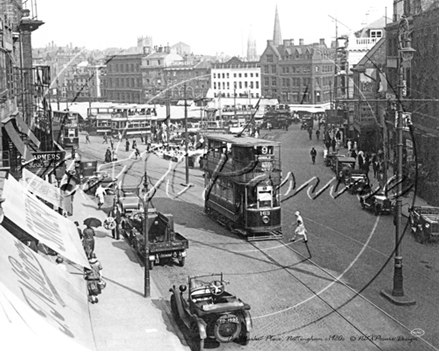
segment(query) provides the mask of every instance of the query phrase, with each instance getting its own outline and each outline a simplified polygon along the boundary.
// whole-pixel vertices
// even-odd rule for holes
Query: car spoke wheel
[[[240,334],[242,327],[240,322],[233,322],[229,320],[234,319],[239,319],[234,315],[230,314],[228,315],[224,315],[219,318],[216,323],[214,327],[214,334],[217,340],[223,343],[226,343],[237,339]]]

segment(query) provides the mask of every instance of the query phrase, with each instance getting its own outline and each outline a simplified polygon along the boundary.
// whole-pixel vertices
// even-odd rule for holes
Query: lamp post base
[[[380,291],[380,295],[381,295],[388,300],[394,304],[400,306],[411,306],[416,304],[415,300],[407,296],[395,296],[393,295],[391,290],[386,289]]]

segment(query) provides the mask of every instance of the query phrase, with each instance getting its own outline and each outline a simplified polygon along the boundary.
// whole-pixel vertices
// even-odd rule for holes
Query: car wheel
[[[249,344],[250,336],[250,332],[248,332],[246,328],[245,323],[242,323],[242,329],[239,336],[236,341],[237,344],[242,345],[244,346]]]
[[[239,320],[238,323],[228,321],[229,319],[234,318],[239,318],[233,314],[227,314],[219,317],[216,322],[214,326],[214,334],[217,340],[223,343],[229,342],[238,338],[242,329],[242,325]]]
[[[179,261],[179,265],[182,267],[184,267],[185,263],[185,257],[182,257]]]

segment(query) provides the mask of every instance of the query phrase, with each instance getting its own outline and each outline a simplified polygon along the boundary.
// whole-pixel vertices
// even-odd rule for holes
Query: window
[[[269,78],[268,77],[264,77],[264,85],[267,86],[269,85]]]
[[[248,86],[248,82],[246,82],[248,81],[244,82],[244,88],[247,88]]]
[[[236,73],[235,74],[234,72],[233,77],[236,78]]]
[[[253,73],[250,73],[250,77],[253,77]]]
[[[160,66],[161,64],[161,60],[157,60],[158,65]]]
[[[269,72],[269,67],[270,66],[266,65],[264,67],[264,73],[268,74]]]
[[[242,82],[239,82],[239,89],[242,89]]]
[[[257,77],[260,75],[257,73],[254,75]]]
[[[277,81],[276,77],[272,77],[272,86],[276,86],[277,85]]]
[[[250,88],[253,89],[253,82],[250,82]]]
[[[276,69],[276,65],[272,65],[271,68],[272,66],[272,74],[276,74],[277,70]]]
[[[225,74],[223,72],[222,74],[222,78],[224,79],[225,78]]]
[[[382,30],[371,30],[370,35],[371,38],[381,38],[382,36]]]
[[[247,73],[244,73],[244,77],[247,78]]]
[[[229,78],[229,73],[227,73],[226,76],[226,78],[230,79]]]
[[[216,78],[216,73],[213,73],[213,78]]]
[[[273,55],[272,54],[268,54],[266,57],[266,61],[270,63],[274,62],[273,61]]]
[[[259,82],[258,81],[256,82],[256,89],[259,89]],[[258,95],[258,94],[257,94]],[[257,96],[258,97],[258,96]]]
[[[213,82],[213,89],[217,89],[216,82]]]
[[[243,77],[242,76],[241,72],[240,74],[239,72],[239,78]]]

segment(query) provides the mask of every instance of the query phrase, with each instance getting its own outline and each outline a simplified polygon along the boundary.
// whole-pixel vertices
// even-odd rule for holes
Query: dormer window
[[[371,30],[370,33],[370,37],[373,38],[381,38],[382,36],[382,30]]]

